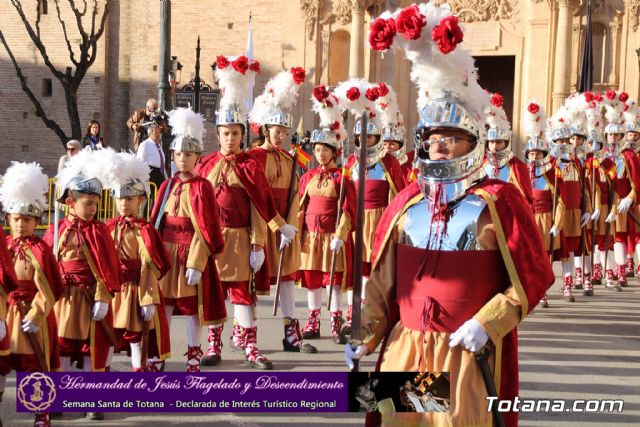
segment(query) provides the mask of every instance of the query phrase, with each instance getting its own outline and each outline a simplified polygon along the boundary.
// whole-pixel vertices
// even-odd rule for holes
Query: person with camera
[[[134,111],[127,121],[127,127],[134,132],[134,137],[131,149],[136,153],[142,141],[145,141],[148,137],[148,129],[142,124],[151,121],[153,115],[158,109],[158,101],[152,98],[147,100],[146,106],[145,108]]]

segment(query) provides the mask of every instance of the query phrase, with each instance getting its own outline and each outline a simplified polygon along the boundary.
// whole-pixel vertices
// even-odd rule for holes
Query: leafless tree
[[[60,83],[64,91],[71,134],[67,135],[64,129],[54,120],[50,119],[39,100],[29,86],[20,66],[15,57],[0,27],[0,41],[8,53],[21,84],[22,89],[35,107],[36,113],[43,121],[48,128],[55,132],[63,145],[70,139],[81,139],[83,131],[80,122],[78,107],[78,90],[89,69],[95,61],[97,54],[97,44],[105,29],[106,20],[109,12],[110,0],[104,0],[104,6],[101,14],[97,0],[92,0],[93,8],[88,7],[87,0],[53,0],[56,10],[58,20],[62,28],[72,66],[67,66],[64,71],[57,69],[49,57],[47,50],[40,36],[41,6],[42,0],[35,1],[28,0],[24,3],[36,6],[36,18],[34,23],[30,22],[20,0],[10,0],[21,20],[27,33],[43,59],[44,63],[51,73]],[[72,44],[67,26],[63,18],[61,8],[69,7],[75,18],[75,22],[81,41],[75,50]],[[85,18],[90,10],[90,32],[84,27],[89,24],[89,17]]]

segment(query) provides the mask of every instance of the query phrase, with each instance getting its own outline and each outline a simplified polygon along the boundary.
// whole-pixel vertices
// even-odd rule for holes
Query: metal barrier
[[[54,195],[57,199],[58,196],[54,178],[49,178],[49,190],[47,194],[47,204],[45,207],[45,212],[40,223],[36,228],[38,230],[44,230],[48,229],[50,224],[53,224],[55,216],[55,202]],[[115,201],[109,190],[103,190],[97,217],[98,220],[105,222],[117,215]],[[143,217],[148,220],[151,213],[151,203],[144,203],[141,208],[143,211]],[[154,182],[149,182],[151,199],[155,200],[158,189]],[[62,203],[58,204],[60,211],[60,219],[64,218],[68,213],[68,206]],[[9,226],[5,217],[3,224],[3,228],[5,232],[10,230]],[[0,183],[2,182],[2,178],[0,178]]]

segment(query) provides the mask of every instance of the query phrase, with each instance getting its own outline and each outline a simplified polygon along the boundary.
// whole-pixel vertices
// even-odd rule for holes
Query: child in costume
[[[122,282],[115,245],[106,225],[95,219],[99,209],[105,174],[109,167],[107,150],[83,150],[69,161],[69,165],[57,175],[57,186],[61,194],[57,201],[70,207],[67,217],[48,228],[44,241],[53,246],[54,255],[58,261],[64,287],[60,298],[54,307],[58,328],[58,341],[60,348],[61,370],[68,371],[73,361],[86,371],[102,372],[110,365],[116,340],[112,327],[113,318],[110,303],[115,293],[120,290]],[[89,419],[103,419],[103,413],[88,413]]]
[[[201,346],[201,325],[223,324],[227,318],[224,296],[214,258],[223,251],[224,241],[220,229],[219,212],[212,185],[194,172],[203,149],[204,118],[188,108],[179,108],[168,113],[174,139],[171,145],[172,157],[178,169],[175,175],[163,183],[159,190],[150,221],[160,233],[172,263],[171,268],[160,280],[160,286],[164,299],[169,325],[173,314],[186,316],[188,348],[186,353],[187,359],[187,372],[200,372]]]
[[[313,110],[320,115],[320,127],[312,132],[311,137],[315,157],[320,165],[302,176],[300,187],[300,202],[298,213],[301,235],[301,261],[300,277],[302,286],[307,289],[310,318],[318,322],[313,335],[309,335],[308,339],[320,337],[319,318],[322,302],[322,288],[328,286],[331,298],[330,307],[331,334],[335,343],[342,344],[346,342],[341,332],[342,326],[342,294],[351,288],[352,241],[351,236],[352,225],[355,221],[355,191],[352,183],[335,164],[347,136],[343,123],[342,110],[334,95],[328,92],[324,86],[317,86],[313,92]]]
[[[289,112],[295,102],[301,85],[305,78],[305,70],[300,67],[294,67],[289,70],[281,72],[267,82],[264,93],[257,97],[249,116],[250,124],[260,127],[260,131],[265,137],[265,142],[249,153],[257,160],[267,179],[269,188],[276,204],[278,215],[286,221],[285,230],[296,231],[290,224],[294,224],[297,220],[299,178],[294,157],[282,148],[293,125],[293,117]],[[303,342],[298,320],[294,314],[295,303],[294,286],[300,266],[300,239],[298,234],[277,232],[269,229],[266,236],[266,254],[271,286],[279,284],[279,302],[283,319],[284,331],[283,350],[290,352],[316,353],[317,349],[310,344]]]
[[[148,221],[138,215],[139,210],[146,200],[149,193],[148,187],[150,168],[146,163],[129,153],[118,153],[113,162],[112,173],[113,181],[109,184],[119,216],[111,220],[107,223],[118,249],[121,270],[124,282],[120,291],[116,293],[112,303],[115,331],[121,341],[128,343],[130,348],[132,368],[134,372],[149,371],[157,371],[157,365],[170,357],[170,338],[164,303],[158,281],[171,268],[171,261],[158,232]]]
[[[59,357],[56,322],[53,307],[62,290],[62,283],[56,261],[49,246],[40,238],[34,235],[36,227],[40,221],[46,201],[46,194],[49,188],[48,178],[37,163],[23,163],[13,162],[3,177],[3,183],[0,187],[0,198],[11,227],[11,236],[7,241],[17,279],[16,286],[8,295],[8,309],[6,322],[8,334],[0,345],[1,349],[9,352],[0,357],[0,387],[3,391],[6,377],[11,370],[31,372],[47,372],[59,369]],[[50,426],[49,414],[40,413],[35,416],[34,426],[41,427]]]

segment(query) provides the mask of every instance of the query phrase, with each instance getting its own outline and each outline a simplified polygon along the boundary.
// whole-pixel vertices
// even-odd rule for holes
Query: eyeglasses
[[[66,151],[67,150],[69,152],[73,152],[78,151],[78,148],[76,147],[67,147]]]
[[[468,141],[464,138],[457,138],[454,136],[449,136],[440,138],[434,137],[430,137],[422,142],[427,146],[424,148],[429,148],[437,144],[442,148],[451,148],[457,143],[463,141]]]

